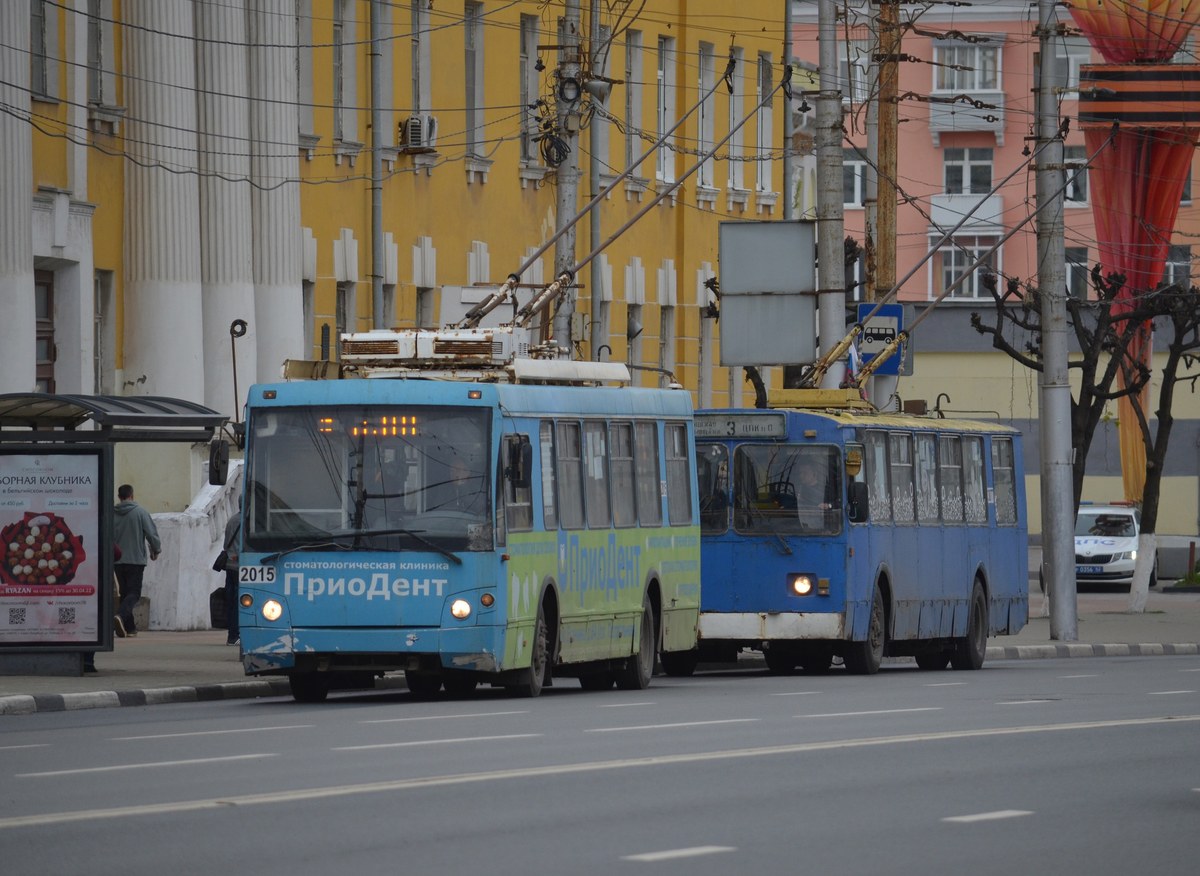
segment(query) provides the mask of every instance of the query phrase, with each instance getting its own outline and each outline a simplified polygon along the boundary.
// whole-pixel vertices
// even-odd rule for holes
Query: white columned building
[[[250,178],[250,120],[254,111],[248,99],[248,63],[246,17],[246,0],[227,0],[219,4],[205,3],[196,5],[200,194],[200,249],[203,321],[204,405],[235,418],[239,417],[246,388],[253,382],[256,372]],[[232,342],[229,328],[236,318],[248,322],[247,335]],[[236,343],[236,382],[234,372],[235,354],[230,342]],[[234,398],[235,385],[241,398]]]
[[[312,353],[305,349],[302,292],[303,253],[299,187],[299,143],[297,98],[296,0],[249,0],[251,125],[252,139],[252,205],[254,246],[255,320],[257,327],[257,368],[259,381],[279,381],[282,363],[289,358],[306,358]]]
[[[200,275],[199,181],[197,175],[197,125],[193,6],[189,0],[128,0],[122,5],[128,26],[124,30],[127,70],[125,95],[128,108],[126,151],[130,158],[126,170],[124,353],[124,394],[163,395],[204,402],[203,321]]]
[[[0,103],[12,110],[0,114],[0,151],[4,164],[0,177],[0,303],[4,316],[0,321],[0,347],[4,352],[4,367],[0,369],[0,392],[26,392],[35,389],[36,369],[36,333],[31,196],[33,185],[31,128],[27,117],[30,110],[30,55],[30,13],[28,3],[0,3],[0,78]]]

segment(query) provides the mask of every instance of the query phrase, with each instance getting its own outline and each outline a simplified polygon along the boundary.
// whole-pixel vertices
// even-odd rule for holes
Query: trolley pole
[[[1041,321],[1043,364],[1039,397],[1041,432],[1042,575],[1049,601],[1051,639],[1074,642],[1078,637],[1073,535],[1075,515],[1071,460],[1071,391],[1068,376],[1068,349],[1062,177],[1064,169],[1056,89],[1063,84],[1057,81],[1055,53],[1056,0],[1038,0],[1040,61],[1037,88],[1037,131],[1036,192],[1039,211],[1037,222],[1038,282],[1041,295]]]

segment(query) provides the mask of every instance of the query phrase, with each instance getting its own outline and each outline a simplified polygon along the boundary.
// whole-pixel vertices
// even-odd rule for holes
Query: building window
[[[1077,99],[1080,79],[1080,71],[1081,65],[1089,63],[1091,54],[1089,41],[1084,37],[1063,37],[1055,41],[1055,53],[1057,61],[1064,68],[1065,76],[1065,90],[1061,96],[1065,99]]]
[[[465,51],[464,66],[465,86],[466,126],[465,134],[467,155],[478,156],[482,154],[484,131],[483,106],[484,96],[484,55],[482,37],[482,4],[468,1],[464,8],[464,29]]]
[[[868,166],[865,154],[857,147],[843,148],[843,204],[846,209],[863,207],[866,193],[866,178]]]
[[[660,359],[659,364],[663,371],[673,373],[675,366],[675,308],[671,306],[661,306],[660,311]],[[660,381],[665,388],[669,379],[666,374],[661,374]]]
[[[54,98],[55,84],[55,57],[57,46],[57,4],[52,4],[46,0],[31,0],[30,47],[30,91],[34,100],[50,100]]]
[[[1181,195],[1181,204],[1190,204],[1192,201],[1192,194],[1191,190],[1192,186],[1192,171],[1190,166],[1189,166]]]
[[[933,259],[934,285],[933,293],[935,297],[942,295],[964,276],[964,280],[949,295],[954,298],[978,298],[991,296],[982,285],[982,278],[988,273],[999,274],[998,252],[993,252],[977,267],[970,271],[971,266],[998,242],[998,237],[965,235],[956,237],[937,251]]]
[[[351,142],[357,140],[356,116],[357,102],[355,59],[356,38],[355,25],[351,0],[335,0],[332,42],[333,68],[333,91],[334,137],[336,141]]]
[[[411,0],[411,26],[410,30],[411,50],[412,110],[414,115],[428,112],[432,109],[431,82],[432,56],[431,57],[429,10],[428,0]]]
[[[846,298],[848,302],[860,302],[866,300],[865,286],[867,281],[866,266],[866,252],[864,248],[860,248],[856,258],[845,266]]]
[[[839,66],[838,83],[844,102],[856,104],[866,102],[868,95],[868,71],[870,60],[870,41],[865,39],[853,39],[838,42],[838,60]]]
[[[728,176],[727,185],[732,190],[744,190],[744,161],[742,160],[744,144],[744,126],[740,125],[744,112],[743,78],[736,75],[733,79],[733,89],[728,101],[728,129],[733,132],[728,144]],[[742,70],[743,52],[741,48],[735,47],[730,51],[735,64],[735,70]]]
[[[94,357],[93,392],[98,395],[115,394],[115,322],[114,275],[112,271],[96,271],[94,275],[93,288],[93,310],[94,320],[93,329]]]
[[[969,92],[1000,89],[1000,51],[998,46],[981,43],[961,43],[952,41],[941,45],[935,43],[933,64],[935,73],[934,89],[938,91]]]
[[[642,124],[642,33],[632,30],[627,33],[624,70],[625,80],[625,166],[630,167],[641,154],[637,134]]]
[[[1163,284],[1177,285],[1184,290],[1189,290],[1191,286],[1191,272],[1192,256],[1191,245],[1173,245],[1169,247],[1163,277]]]
[[[988,194],[992,187],[993,148],[946,148],[944,152],[945,190],[946,194]]]
[[[1088,289],[1088,247],[1067,247],[1065,251],[1066,273],[1066,283],[1068,295],[1079,300],[1086,300]]]
[[[712,90],[715,74],[713,45],[701,42],[699,50],[699,95],[704,96],[699,108],[698,133],[699,131],[698,150],[702,156],[711,151],[715,138],[715,93],[708,93]],[[701,187],[713,188],[714,184],[714,175],[715,159],[710,156],[701,163],[698,173],[697,184]]]
[[[538,133],[540,89],[539,74],[536,68],[538,53],[539,17],[532,15],[522,15],[520,21],[520,60],[519,81],[521,116],[520,160],[525,164],[537,163],[539,155],[536,137]]]
[[[38,392],[51,393],[55,392],[54,366],[56,349],[54,335],[54,273],[50,271],[38,270],[35,274],[34,298],[35,302],[36,336],[36,357],[35,388]]]
[[[337,284],[335,311],[335,332],[334,345],[337,352],[337,358],[340,362],[341,354],[341,336],[355,330],[356,302],[356,284],[352,282],[341,282]]]
[[[296,55],[298,128],[300,134],[310,138],[315,136],[314,105],[312,14],[311,4],[313,0],[297,0],[296,11],[296,28],[298,48]]]
[[[772,76],[772,64],[769,54],[763,53],[758,56],[757,75],[757,91],[758,101],[761,105],[757,115],[757,145],[758,159],[756,164],[759,171],[755,189],[759,192],[773,192],[772,177],[773,112],[772,99],[774,87]]]
[[[661,139],[673,127],[675,119],[674,38],[659,37],[656,80],[657,90],[656,115],[656,139]],[[657,181],[669,183],[674,181],[674,153],[672,147],[673,138],[668,138],[657,151],[656,176]]]
[[[1065,201],[1071,204],[1080,205],[1088,204],[1088,187],[1087,152],[1085,146],[1065,146],[1064,151],[1064,162],[1066,174],[1066,188],[1064,192]]]

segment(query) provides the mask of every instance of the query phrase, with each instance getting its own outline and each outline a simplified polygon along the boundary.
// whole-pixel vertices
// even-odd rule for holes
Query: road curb
[[[290,695],[289,683],[284,677],[257,681],[117,691],[102,691],[79,693],[32,695],[13,695],[0,697],[0,716],[127,706],[139,706],[246,698],[272,697]]]
[[[1007,646],[988,646],[985,656],[990,659],[1026,659],[1127,656],[1171,656],[1200,654],[1200,643],[1093,644],[1065,643],[1061,644]]]

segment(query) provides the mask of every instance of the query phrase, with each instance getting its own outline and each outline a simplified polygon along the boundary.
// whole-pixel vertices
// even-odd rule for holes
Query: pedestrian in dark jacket
[[[225,593],[227,644],[232,645],[238,644],[240,639],[238,612],[238,578],[239,546],[241,538],[241,501],[239,498],[239,511],[230,518],[225,528],[224,548],[227,554],[225,570]]]
[[[120,561],[114,564],[120,595],[120,605],[114,621],[114,632],[118,638],[137,635],[133,611],[142,594],[144,573],[148,560],[157,560],[161,549],[161,541],[151,515],[134,501],[134,491],[132,485],[124,484],[118,488],[119,503],[115,506],[113,528],[115,542],[120,551]]]

